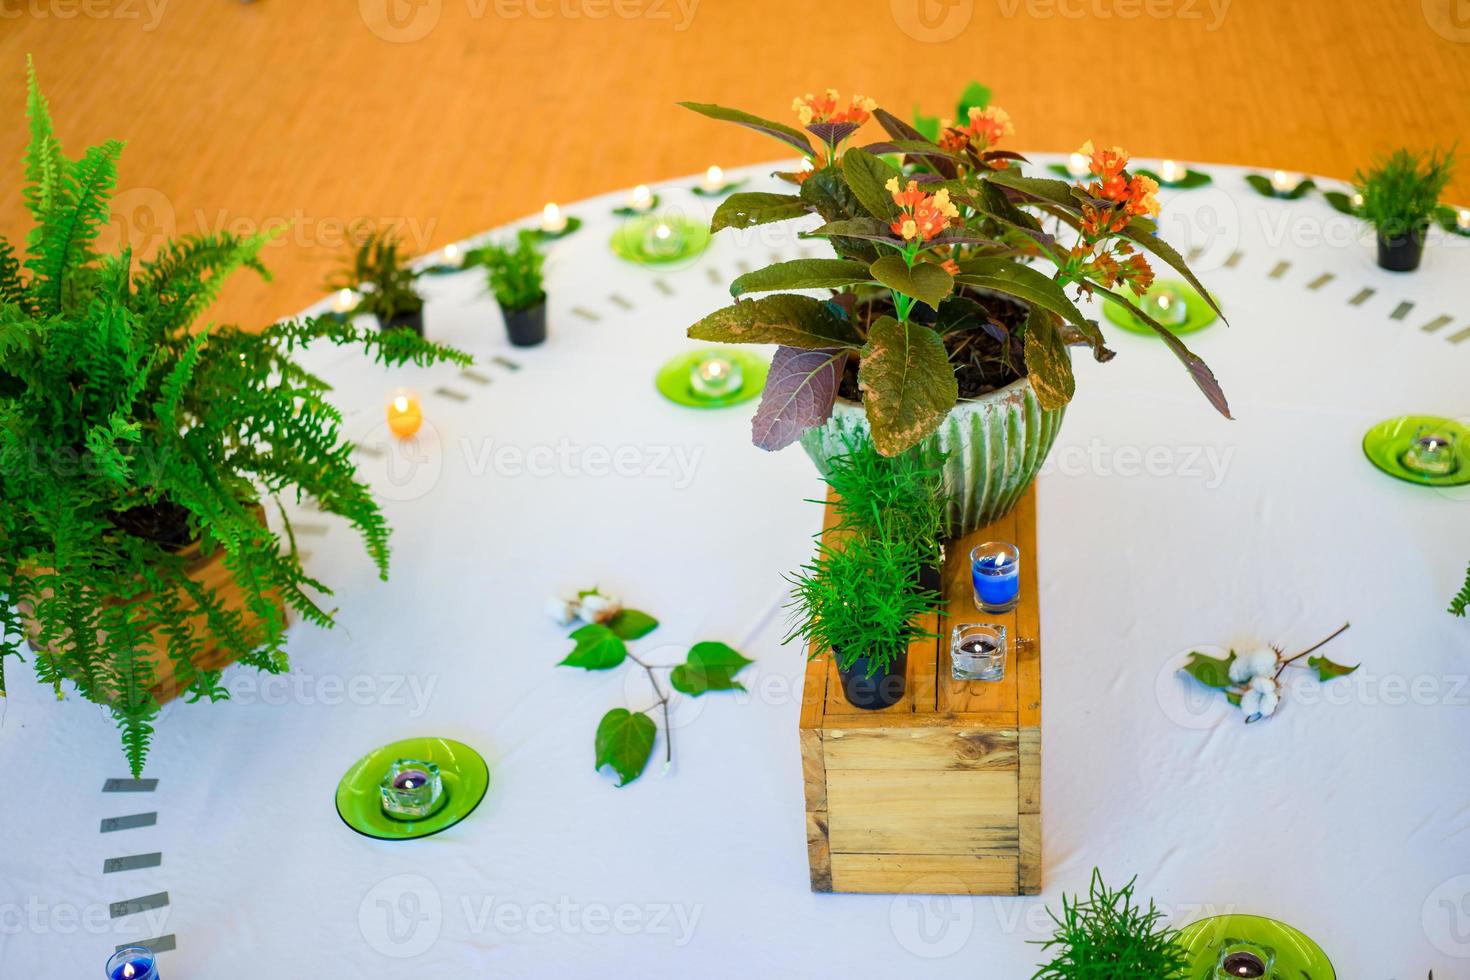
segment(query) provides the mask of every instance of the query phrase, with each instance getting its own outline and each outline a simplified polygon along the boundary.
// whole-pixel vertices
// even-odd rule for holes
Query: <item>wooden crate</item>
[[[800,727],[811,887],[820,892],[1018,895],[1039,893],[1041,886],[1041,824],[1040,645],[1033,487],[1007,517],[948,544],[942,582],[947,610],[923,624],[940,638],[914,642],[909,651],[905,695],[898,704],[876,712],[855,708],[845,700],[835,665],[827,650],[814,650],[805,675]],[[990,539],[1014,542],[1022,551],[1021,602],[1015,611],[1001,615],[983,613],[974,606],[968,559],[971,548]],[[955,682],[950,671],[949,632],[956,623],[1004,624],[1008,638],[1008,670],[1000,682]]]

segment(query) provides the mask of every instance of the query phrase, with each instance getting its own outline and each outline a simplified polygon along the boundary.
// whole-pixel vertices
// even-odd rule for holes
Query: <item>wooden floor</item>
[[[127,139],[114,235],[146,251],[164,234],[293,223],[268,256],[277,283],[236,282],[213,312],[221,319],[259,325],[315,300],[353,221],[397,219],[416,249],[427,249],[540,208],[543,203],[781,155],[781,146],[757,135],[701,119],[673,105],[679,99],[720,101],[784,120],[792,94],[829,86],[866,93],[904,114],[917,103],[941,113],[972,76],[990,84],[1019,127],[1014,146],[1067,152],[1088,137],[1148,156],[1258,164],[1346,176],[1370,154],[1400,144],[1448,144],[1470,132],[1470,6],[1463,0],[787,0],[13,0],[0,0],[0,155],[5,164],[0,233],[19,240],[28,226],[19,198],[24,57],[33,52],[69,150],[109,137]],[[1453,195],[1470,201],[1469,142]]]

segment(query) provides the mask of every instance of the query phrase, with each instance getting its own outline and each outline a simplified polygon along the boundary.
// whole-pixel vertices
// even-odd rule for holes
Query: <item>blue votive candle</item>
[[[108,960],[106,966],[106,976],[111,980],[159,980],[155,957],[152,951],[143,946],[131,946],[118,950]]]
[[[1001,542],[987,542],[973,549],[970,556],[976,607],[983,611],[991,613],[1007,612],[1015,608],[1019,601],[1020,571],[1020,555],[1015,545]]]

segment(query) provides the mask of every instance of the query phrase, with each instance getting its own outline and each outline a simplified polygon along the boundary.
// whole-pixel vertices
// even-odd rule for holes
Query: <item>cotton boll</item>
[[[1268,677],[1274,674],[1278,665],[1276,652],[1269,648],[1260,648],[1239,655],[1231,665],[1229,671],[1230,680],[1237,684],[1245,684],[1258,677]]]
[[[553,598],[546,601],[545,608],[547,613],[558,626],[569,626],[577,617],[577,604],[570,600]]]
[[[1240,705],[1241,710],[1247,719],[1256,715],[1259,711],[1261,706],[1262,696],[1259,691],[1252,689],[1247,691],[1242,695]]]
[[[605,623],[622,610],[621,601],[616,597],[603,595],[595,592],[582,597],[578,611],[578,615],[584,620],[590,623]]]

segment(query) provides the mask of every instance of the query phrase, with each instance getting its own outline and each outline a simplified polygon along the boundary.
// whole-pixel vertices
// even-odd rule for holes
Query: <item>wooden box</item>
[[[891,708],[875,711],[855,708],[846,701],[830,651],[814,650],[805,675],[800,727],[811,887],[820,892],[1018,895],[1039,893],[1041,885],[1041,693],[1034,487],[1008,515],[987,527],[948,543],[942,579],[946,610],[923,625],[940,637],[915,642],[909,650],[904,698]],[[968,559],[972,547],[990,540],[1014,542],[1021,550],[1021,605],[1002,616],[981,612],[974,604]],[[956,623],[1003,624],[1009,641],[1006,675],[1000,682],[968,682],[951,679],[949,632]]]

